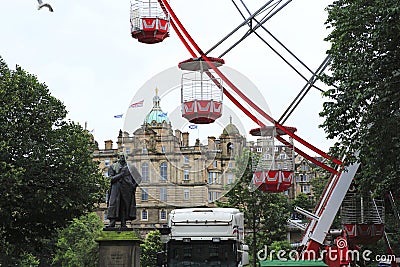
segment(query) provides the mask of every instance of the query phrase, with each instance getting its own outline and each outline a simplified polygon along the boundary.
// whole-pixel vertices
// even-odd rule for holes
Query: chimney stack
[[[106,141],[105,142],[105,150],[111,150],[113,147],[113,141],[112,140],[108,140]]]
[[[208,139],[208,149],[210,150],[214,150],[216,149],[215,144],[215,137],[213,136],[209,136]]]
[[[188,132],[184,132],[183,134],[182,132],[182,137],[183,145],[184,147],[188,147],[189,145],[189,134]]]

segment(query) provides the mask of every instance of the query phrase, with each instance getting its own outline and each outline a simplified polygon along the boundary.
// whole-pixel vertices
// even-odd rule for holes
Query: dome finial
[[[153,108],[160,108],[160,103],[161,99],[158,95],[159,90],[157,86],[155,89],[155,96],[153,98]]]

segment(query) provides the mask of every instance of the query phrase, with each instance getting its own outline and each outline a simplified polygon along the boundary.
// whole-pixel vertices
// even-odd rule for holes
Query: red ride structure
[[[320,251],[325,250],[324,260],[330,267],[349,266],[352,260],[345,254],[350,248],[346,245],[352,240],[358,243],[356,234],[352,236],[352,231],[348,226],[346,230],[341,230],[331,244],[326,244],[327,236],[330,232],[330,228],[337,213],[356,174],[360,164],[356,162],[345,167],[344,162],[330,156],[295,134],[295,128],[285,127],[281,121],[285,114],[278,121],[274,119],[250,99],[225,76],[218,68],[221,62],[206,55],[224,41],[227,37],[222,40],[205,54],[186,30],[172,9],[167,0],[158,0],[160,6],[166,16],[170,17],[170,24],[193,59],[180,63],[180,69],[204,73],[225,96],[247,116],[261,128],[250,131],[254,135],[263,136],[262,131],[272,132],[270,139],[275,139],[282,143],[285,147],[331,173],[331,177],[314,211],[309,212],[297,207],[296,211],[308,217],[309,222],[305,228],[300,248],[302,259],[311,260],[318,260],[321,256]],[[291,169],[280,168],[267,164],[255,170],[253,183],[261,189],[267,192],[281,192],[291,186]],[[218,116],[217,112],[210,116],[199,113],[195,114],[190,112],[195,102],[182,97],[182,105],[187,107],[183,115],[187,119],[196,123],[212,123]],[[275,0],[270,0],[229,34],[231,35],[243,26],[248,25],[252,28],[239,42],[252,33],[273,15],[268,16],[260,22],[253,18],[265,10]],[[312,72],[313,76],[299,95],[299,101],[305,96],[300,95],[305,89],[312,87],[318,72],[329,64],[329,56],[316,72]],[[324,162],[319,161],[292,144],[294,140],[303,146],[324,158]],[[252,110],[245,107],[239,100],[244,101]],[[208,97],[206,101],[211,104],[212,97]],[[296,98],[291,106],[297,107]],[[381,234],[375,234],[373,238],[378,238]],[[255,22],[256,26],[252,26],[250,22]],[[392,262],[392,266],[397,266],[396,262]],[[287,4],[277,9],[274,14]],[[266,124],[272,124],[272,127],[267,127]],[[228,50],[229,52],[238,42]],[[280,2],[274,5],[275,9]],[[284,137],[289,136],[289,141]],[[202,101],[200,106],[204,107]],[[358,227],[357,223],[353,224]],[[235,97],[231,92],[235,93]],[[329,165],[326,161],[330,161]]]

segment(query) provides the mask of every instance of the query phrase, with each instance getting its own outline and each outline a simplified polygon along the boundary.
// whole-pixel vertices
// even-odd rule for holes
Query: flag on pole
[[[131,104],[130,107],[132,108],[136,108],[143,107],[144,101],[145,100],[142,100]]]
[[[119,115],[114,115],[114,118],[122,118],[123,116],[123,114],[117,114]]]
[[[159,117],[167,117],[167,112],[165,113],[158,114]]]
[[[188,126],[190,130],[191,129],[196,129],[199,127],[197,125],[193,124],[192,124]]]

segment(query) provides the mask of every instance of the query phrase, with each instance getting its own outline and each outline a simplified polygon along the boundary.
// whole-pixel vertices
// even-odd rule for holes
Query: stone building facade
[[[122,152],[127,155],[128,164],[135,166],[143,176],[136,193],[137,212],[138,218],[132,222],[132,227],[141,229],[144,233],[167,223],[167,216],[172,209],[184,207],[214,207],[214,201],[222,197],[227,187],[235,181],[233,170],[235,166],[235,157],[241,153],[246,144],[246,139],[240,133],[236,126],[231,123],[225,127],[219,137],[209,136],[206,144],[202,144],[197,138],[195,144],[189,144],[189,133],[174,129],[168,118],[160,107],[161,98],[156,94],[153,99],[153,107],[144,120],[143,124],[131,134],[120,131],[118,137],[117,148],[112,149],[112,141],[106,141],[104,150],[99,149],[94,152],[94,159],[100,162],[100,168],[106,177],[108,169],[116,159],[117,153]],[[102,205],[102,217],[106,222],[106,205]]]

